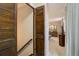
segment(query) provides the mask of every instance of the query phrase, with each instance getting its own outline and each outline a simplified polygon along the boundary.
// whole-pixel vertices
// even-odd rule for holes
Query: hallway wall
[[[33,39],[33,11],[28,5],[24,4],[18,4],[17,7],[17,51],[26,43],[31,39]],[[28,50],[26,49],[28,48],[24,49],[30,53],[34,52],[33,51],[33,44],[31,44],[31,46]],[[27,54],[29,53],[26,52],[22,53],[22,55],[29,55]],[[32,42],[33,42],[33,41],[32,40]]]

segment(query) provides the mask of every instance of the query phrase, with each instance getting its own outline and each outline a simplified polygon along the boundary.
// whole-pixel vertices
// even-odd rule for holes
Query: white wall
[[[30,8],[28,5],[25,4],[17,4],[17,52],[22,46],[30,40],[30,39],[33,39],[33,11],[32,8]],[[31,46],[30,46],[31,48],[30,48],[27,50],[27,49],[24,49],[30,53],[33,53],[33,43],[31,44]],[[22,53],[22,55],[28,55],[28,53],[27,52]],[[33,42],[33,41],[32,41]]]
[[[47,3],[47,11],[48,9],[47,13],[48,11],[49,21],[55,20],[53,19],[57,18],[60,18],[65,16],[65,3]]]

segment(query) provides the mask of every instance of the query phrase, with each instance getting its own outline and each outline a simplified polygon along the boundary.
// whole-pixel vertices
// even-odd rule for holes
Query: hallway
[[[59,46],[59,38],[57,37],[51,37],[49,40],[49,47],[50,55],[53,56],[51,55],[56,56],[64,56],[65,54],[65,47],[63,47]]]
[[[70,56],[74,56],[79,55],[79,25],[78,27],[79,21],[79,4],[64,4],[66,3],[61,4],[60,2],[60,4],[54,3],[56,4],[50,3],[51,4],[47,3],[46,4],[42,3],[36,3],[38,4],[30,3],[18,3],[14,4],[10,3],[11,4],[4,3],[0,4],[0,56],[68,56],[66,55]]]

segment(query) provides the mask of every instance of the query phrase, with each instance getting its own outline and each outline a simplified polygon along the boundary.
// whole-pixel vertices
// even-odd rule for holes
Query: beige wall
[[[30,39],[33,39],[33,11],[32,8],[29,7],[28,5],[25,4],[17,4],[17,50],[19,50],[25,43],[28,42]],[[33,52],[33,44],[31,44],[31,48],[30,49],[28,49],[28,51],[30,51],[30,53]],[[25,54],[26,52],[23,53],[21,54]],[[28,54],[26,54],[27,56]],[[27,49],[26,50],[27,50]]]

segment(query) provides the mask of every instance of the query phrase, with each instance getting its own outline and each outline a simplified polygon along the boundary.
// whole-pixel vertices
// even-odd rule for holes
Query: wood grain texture
[[[15,37],[16,33],[16,23],[15,25],[16,21],[15,16],[15,10],[16,12],[15,8],[15,4],[11,3],[12,4],[8,3],[0,3],[0,55],[3,56],[9,56],[13,55],[11,56],[17,55],[16,52],[17,54],[16,43],[16,35]],[[5,43],[4,41],[5,39]],[[9,39],[11,40],[8,40]]]
[[[37,7],[36,10],[36,55],[39,56],[44,56],[44,6],[40,6],[42,7]]]

